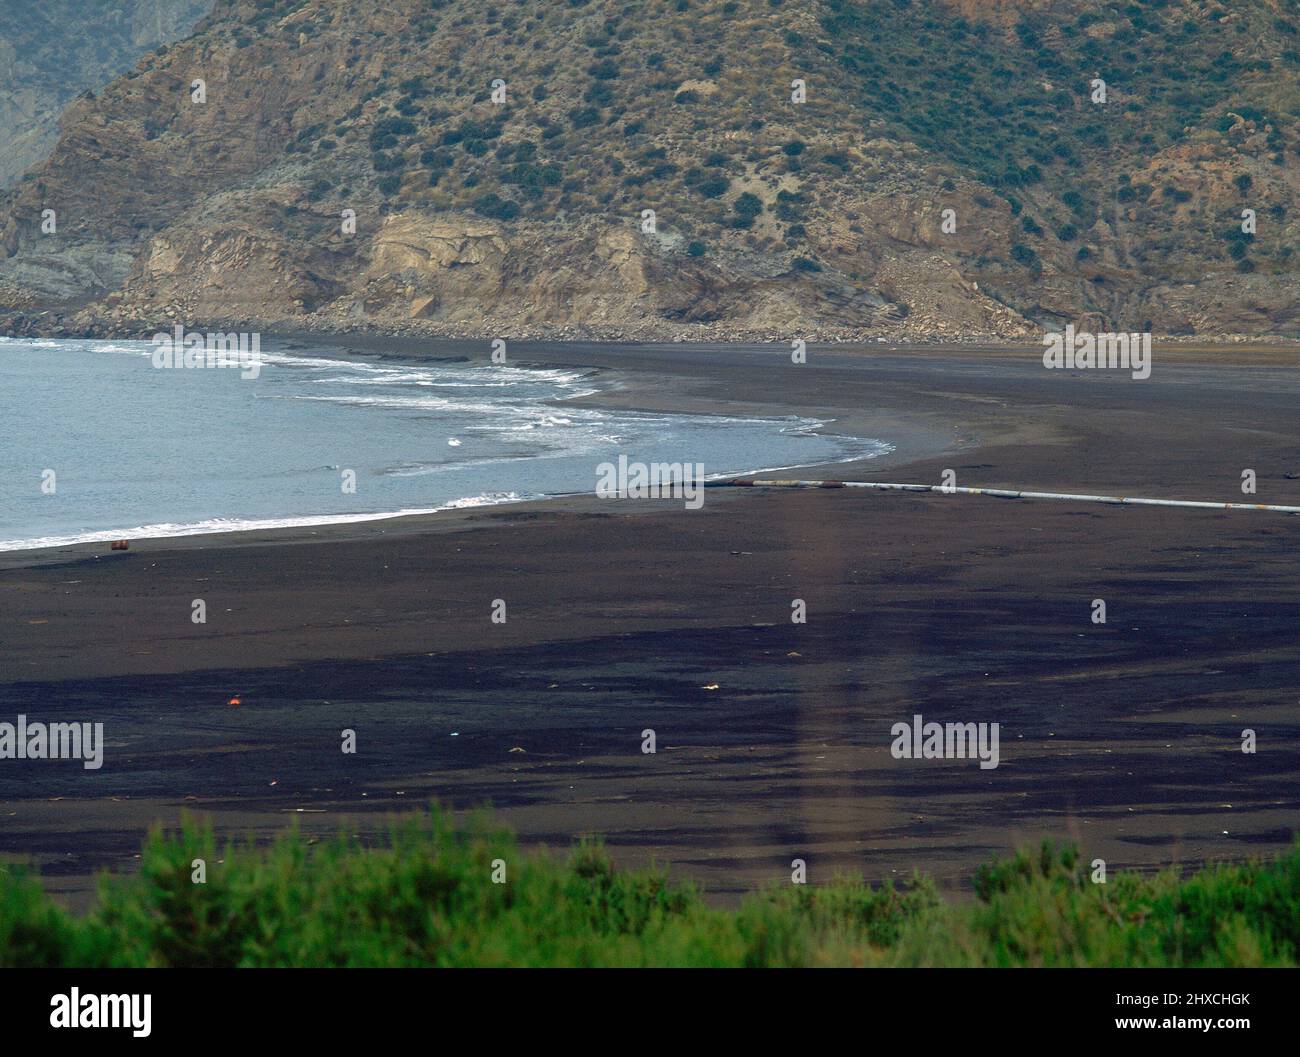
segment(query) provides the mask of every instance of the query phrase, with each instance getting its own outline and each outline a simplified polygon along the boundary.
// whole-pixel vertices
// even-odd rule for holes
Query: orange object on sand
[[[228,705],[235,706],[241,705],[241,699],[237,696],[232,698],[228,701]]]
[[[112,542],[111,547],[112,550],[129,550],[129,540],[118,540]]]

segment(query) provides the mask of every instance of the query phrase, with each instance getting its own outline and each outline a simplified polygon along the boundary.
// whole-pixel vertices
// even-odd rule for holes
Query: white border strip
[[[1102,503],[1117,505],[1136,505],[1223,510],[1257,510],[1300,515],[1300,506],[1176,500],[1121,496],[1062,493],[918,484],[824,480],[820,481],[754,479],[730,479],[716,484],[736,486],[807,488],[861,488],[884,491],[929,492],[947,494],[980,495],[1013,499],[1039,499]]]

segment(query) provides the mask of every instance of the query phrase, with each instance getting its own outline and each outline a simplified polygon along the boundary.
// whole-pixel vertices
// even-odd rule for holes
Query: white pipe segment
[[[826,480],[822,481],[740,479],[724,482],[731,485],[751,485],[755,487],[861,488],[886,491],[931,492],[950,494],[982,495],[1002,498],[1025,499],[1040,499],[1114,504],[1226,510],[1257,510],[1300,515],[1300,506],[1159,499],[1128,496],[1114,496],[1047,492],[918,484]]]

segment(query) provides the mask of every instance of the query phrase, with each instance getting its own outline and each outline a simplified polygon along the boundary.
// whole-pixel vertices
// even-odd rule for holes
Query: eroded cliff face
[[[67,109],[50,159],[0,200],[0,313],[7,328],[145,334],[181,321],[504,336],[580,336],[672,339],[1022,336],[1074,319],[1177,334],[1294,334],[1300,331],[1295,257],[1300,48],[1271,4],[1172,3],[1152,13],[1077,3],[822,3],[647,4],[396,0],[360,6],[339,0],[220,0],[197,33]],[[1098,71],[1108,74],[1106,102],[1091,98]],[[1242,232],[1243,209],[1254,212],[1256,231]]]
[[[188,34],[213,4],[208,0],[0,0],[0,145],[0,188],[12,185],[24,172],[47,157],[58,137],[60,113],[80,92],[96,90],[128,69],[143,54]]]

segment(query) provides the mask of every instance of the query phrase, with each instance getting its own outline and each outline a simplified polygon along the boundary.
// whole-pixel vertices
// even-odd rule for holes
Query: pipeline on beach
[[[861,488],[884,491],[927,492],[946,494],[980,495],[1011,499],[1034,499],[1185,508],[1229,510],[1259,510],[1279,513],[1300,514],[1300,506],[1162,499],[1138,497],[1047,492],[990,488],[978,488],[928,484],[822,480],[781,480],[746,478],[706,482],[706,487],[819,488]]]

